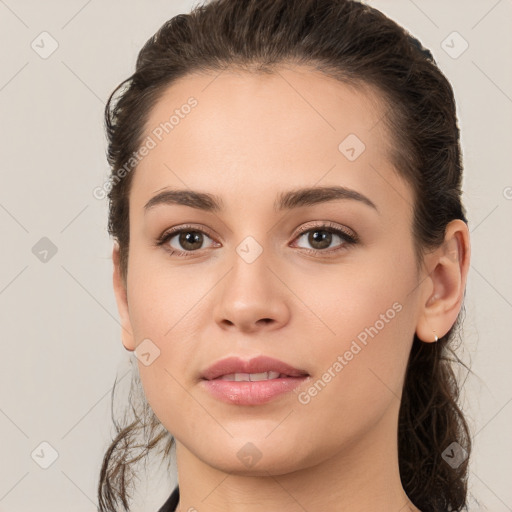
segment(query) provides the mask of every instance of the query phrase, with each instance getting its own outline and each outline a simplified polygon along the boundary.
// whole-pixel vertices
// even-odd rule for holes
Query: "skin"
[[[161,352],[149,366],[138,363],[146,398],[164,427],[175,436],[181,511],[389,511],[419,510],[408,500],[400,481],[396,437],[401,390],[414,333],[426,343],[447,333],[461,309],[470,257],[469,231],[459,219],[448,224],[444,245],[425,256],[420,273],[416,267],[412,234],[412,189],[398,176],[387,156],[392,143],[382,121],[386,108],[369,88],[353,88],[304,67],[283,66],[271,76],[231,71],[190,75],[171,85],[150,113],[145,136],[194,95],[199,104],[140,162],[134,174],[130,197],[130,253],[126,283],[120,274],[118,246],[113,246],[114,287],[122,325],[123,346],[131,352],[147,337]],[[235,355],[247,359],[264,353],[310,373],[310,381],[264,405],[242,406],[220,402],[200,387],[200,372],[219,359]],[[303,186],[347,186],[372,199],[379,212],[356,200],[338,200],[276,213],[272,207],[278,193]],[[403,307],[306,405],[297,398],[331,367],[365,328],[375,324],[397,302]],[[213,193],[222,197],[224,211],[212,213],[181,205],[159,205],[144,214],[145,203],[165,187]],[[190,223],[207,231],[191,258],[173,255],[154,242],[166,229]],[[344,240],[334,236],[327,250],[297,230],[308,222],[320,226],[324,220],[357,233],[360,242],[343,248]],[[352,132],[367,146],[356,160],[350,162],[337,147]],[[249,235],[262,247],[261,255],[248,264],[235,249]],[[237,455],[252,442],[261,458],[249,468]],[[176,235],[166,246],[185,251]],[[306,254],[305,249],[317,250],[316,255]]]

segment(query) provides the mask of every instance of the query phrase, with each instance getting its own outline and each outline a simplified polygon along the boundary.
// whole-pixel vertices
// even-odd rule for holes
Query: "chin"
[[[227,473],[248,476],[262,476],[287,474],[315,464],[314,454],[302,453],[300,448],[307,446],[311,447],[310,443],[301,443],[298,437],[288,433],[282,437],[277,436],[273,439],[269,438],[276,433],[266,439],[261,435],[236,437],[218,444],[216,449],[212,450],[211,445],[206,453],[195,453],[198,457],[210,466]]]
[[[216,457],[212,457],[210,453],[207,459],[203,459],[205,463],[223,472],[243,476],[268,476],[270,475],[277,476],[291,473],[307,466],[302,466],[299,461],[294,460],[290,460],[290,453],[278,454],[274,453],[271,457],[263,455],[260,460],[251,463],[238,460],[237,455],[231,457],[227,457],[225,452]]]

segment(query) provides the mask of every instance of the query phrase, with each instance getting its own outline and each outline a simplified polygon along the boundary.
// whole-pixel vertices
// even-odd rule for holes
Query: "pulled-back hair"
[[[382,119],[391,141],[391,163],[413,190],[413,236],[418,266],[426,252],[443,244],[447,224],[455,219],[467,220],[461,200],[462,164],[455,101],[452,87],[437,66],[430,52],[405,30],[376,9],[352,0],[213,0],[194,7],[190,14],[180,14],[167,21],[146,43],[138,55],[135,72],[114,90],[106,105],[105,118],[112,183],[109,193],[109,232],[119,244],[121,274],[126,283],[129,248],[129,192],[136,166],[126,173],[126,164],[141,145],[146,122],[152,109],[164,93],[176,80],[194,72],[220,72],[227,69],[237,69],[257,73],[271,73],[282,64],[307,65],[346,84],[368,86],[378,93],[386,112]],[[459,390],[454,363],[463,364],[455,354],[453,345],[462,325],[463,306],[452,328],[435,343],[424,343],[415,334],[403,386],[397,435],[400,477],[406,494],[422,512],[459,511],[466,509],[468,466],[471,442],[468,425],[458,404]],[[142,397],[132,405],[133,419],[122,424],[116,423],[117,435],[104,456],[98,491],[101,512],[117,511],[119,502],[128,511],[133,464],[159,447],[164,458],[169,455],[173,440]],[[443,453],[453,443],[458,443],[468,456],[458,465],[446,463]],[[118,170],[125,169],[121,180]]]

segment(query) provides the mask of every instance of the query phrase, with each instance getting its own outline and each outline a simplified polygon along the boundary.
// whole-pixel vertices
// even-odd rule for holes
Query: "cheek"
[[[357,410],[361,405],[387,400],[395,394],[400,397],[402,382],[415,330],[414,306],[411,291],[414,287],[415,268],[413,258],[398,262],[383,256],[348,272],[342,265],[338,272],[331,267],[328,278],[319,276],[312,280],[310,275],[303,283],[303,289],[297,291],[307,298],[308,305],[315,314],[307,313],[314,323],[310,323],[307,332],[315,348],[314,357],[320,380],[317,387],[326,403],[332,399]],[[332,389],[332,394],[323,392],[324,387]],[[310,287],[313,280],[317,286]]]
[[[298,393],[296,410],[301,419],[301,428],[307,431],[318,432],[318,425],[322,425],[321,434],[327,446],[336,445],[341,438],[348,443],[362,436],[380,420],[390,409],[399,407],[404,376],[413,335],[410,325],[410,310],[398,301],[393,301],[397,296],[392,293],[378,298],[373,295],[350,296],[345,308],[341,299],[336,310],[324,311],[326,319],[337,335],[325,331],[323,336],[318,338],[311,356],[317,370],[309,386]]]
[[[394,261],[387,261],[383,258],[375,257],[370,261],[347,265],[341,264],[337,267],[333,265],[301,276],[287,276],[293,284],[293,293],[304,301],[293,301],[304,314],[309,326],[315,326],[316,336],[327,341],[332,340],[337,347],[341,342],[357,338],[363,342],[368,335],[368,329],[375,333],[374,327],[381,333],[389,332],[399,327],[405,302],[410,300],[407,295],[414,288],[411,264],[402,261],[399,269]],[[293,322],[302,321],[298,319]]]
[[[131,322],[134,332],[137,336],[136,343],[140,342],[142,338],[150,338],[162,345],[160,349],[165,349],[168,342],[178,330],[189,329],[193,324],[196,307],[200,306],[201,298],[207,291],[208,283],[201,277],[194,275],[182,268],[177,268],[172,271],[162,266],[161,260],[165,262],[164,258],[156,258],[134,251],[131,255],[131,265],[128,275],[128,301]]]
[[[168,430],[174,430],[176,419],[173,412],[180,410],[180,417],[186,418],[188,409],[191,404],[188,388],[190,383],[185,369],[191,367],[190,362],[197,353],[198,349],[190,339],[190,329],[187,329],[187,323],[179,320],[183,314],[171,314],[165,304],[172,306],[169,302],[159,302],[151,307],[142,302],[136,314],[136,325],[133,329],[139,340],[143,340],[137,348],[137,356],[140,379],[147,400],[156,415]],[[145,353],[149,353],[149,357],[145,357]]]
[[[184,388],[189,386],[188,375],[185,375],[185,369],[190,368],[200,349],[196,343],[201,337],[194,334],[201,324],[197,316],[203,314],[207,301],[201,300],[206,294],[211,285],[201,279],[192,279],[183,272],[164,273],[159,269],[152,270],[150,266],[137,265],[137,259],[133,257],[128,282],[128,300],[131,323],[137,351],[139,372],[142,385],[148,401],[159,418],[165,417],[169,410],[186,407],[187,402],[187,393]]]

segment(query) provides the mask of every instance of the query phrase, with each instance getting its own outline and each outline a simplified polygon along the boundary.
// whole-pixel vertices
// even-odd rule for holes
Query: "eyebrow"
[[[303,188],[292,190],[279,194],[274,204],[274,211],[288,210],[305,206],[309,206],[336,200],[354,200],[366,205],[374,209],[378,212],[377,206],[368,198],[355,190],[339,186],[331,186],[327,187],[321,187]],[[144,205],[145,213],[158,205],[181,205],[202,210],[209,212],[219,212],[224,209],[222,198],[213,194],[189,190],[165,189],[153,197]]]

